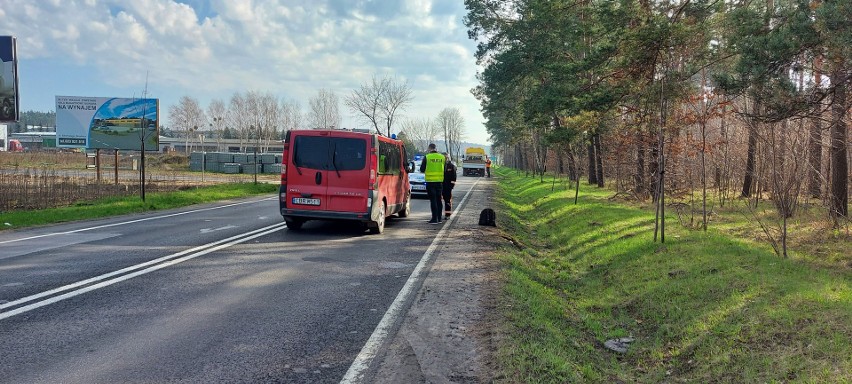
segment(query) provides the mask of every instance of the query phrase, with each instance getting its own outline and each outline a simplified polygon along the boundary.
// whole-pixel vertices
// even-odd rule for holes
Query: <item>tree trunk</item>
[[[821,184],[820,175],[822,164],[822,140],[821,131],[822,127],[820,117],[816,117],[811,120],[809,143],[809,180],[808,189],[809,193],[812,198],[819,198],[820,196]]]
[[[595,153],[596,163],[596,179],[598,187],[604,187],[604,179],[602,161],[602,153],[600,135],[598,132],[594,136]]]
[[[649,177],[650,175],[648,189],[652,196],[652,201],[656,203],[659,196],[657,192],[659,184],[659,180],[658,176],[659,172],[659,147],[655,144],[651,149],[650,162],[648,172]]]
[[[564,154],[561,150],[557,150],[557,176],[561,176],[564,172]]]
[[[521,170],[523,166],[523,157],[522,155],[523,153],[520,142],[515,145],[515,168],[519,170]]]
[[[642,198],[646,197],[645,190],[646,192],[645,179],[645,151],[644,138],[640,127],[637,131],[636,139],[637,145],[637,152],[636,171],[634,193]]]
[[[809,143],[809,182],[808,187],[809,195],[813,198],[820,198],[821,180],[820,174],[822,166],[822,134],[821,113],[811,119]],[[821,87],[822,77],[821,59],[818,55],[814,60],[815,74],[814,72],[815,87]],[[822,110],[821,102],[817,107],[818,112]]]
[[[597,184],[597,177],[595,156],[593,143],[594,141],[593,137],[590,137],[587,145],[588,163],[588,182],[590,185]]]
[[[573,181],[578,182],[577,167],[577,162],[574,155],[574,152],[569,144],[568,150],[567,157],[569,169],[568,168],[569,174],[569,180]]]
[[[724,207],[730,192],[731,181],[730,150],[729,131],[727,125],[727,119],[726,104],[723,104],[720,125],[721,136],[723,141],[722,164],[719,176],[719,181],[717,185],[720,205]],[[724,96],[723,101],[727,104],[727,96]]]
[[[846,112],[846,92],[845,77],[846,69],[842,59],[835,59],[830,78],[831,83],[834,87],[832,102],[832,119],[830,131],[831,138],[830,149],[831,180],[830,205],[830,215],[836,222],[843,217],[848,217],[848,174],[847,151],[848,141],[847,127],[844,119]]]
[[[752,189],[754,185],[755,179],[756,148],[757,144],[757,130],[753,123],[748,125],[748,142],[746,166],[741,195],[743,197],[750,197],[752,194]]]

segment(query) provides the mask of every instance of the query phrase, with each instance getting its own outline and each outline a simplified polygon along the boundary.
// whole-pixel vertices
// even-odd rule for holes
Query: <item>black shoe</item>
[[[440,224],[440,222],[439,221],[435,221],[431,220],[427,223],[432,224]]]

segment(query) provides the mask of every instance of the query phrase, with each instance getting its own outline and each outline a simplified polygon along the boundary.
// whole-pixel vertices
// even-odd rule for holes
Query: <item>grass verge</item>
[[[526,383],[607,382],[653,383],[666,382],[852,382],[852,275],[848,268],[832,268],[794,259],[779,258],[767,246],[731,236],[727,230],[693,231],[680,226],[675,218],[667,218],[666,243],[654,242],[654,213],[650,210],[610,201],[611,192],[581,187],[579,204],[573,204],[573,191],[551,191],[551,180],[522,176],[507,168],[497,168],[503,230],[517,245],[499,251],[507,270],[503,305],[507,334],[498,353],[505,381]],[[617,353],[603,347],[606,339],[634,337],[626,353]]]
[[[10,229],[78,220],[100,218],[118,215],[181,207],[196,204],[243,197],[253,195],[277,192],[278,186],[274,184],[258,183],[235,183],[200,187],[171,192],[147,193],[144,203],[139,196],[131,197],[114,197],[63,207],[32,211],[9,211],[0,213],[0,229]]]

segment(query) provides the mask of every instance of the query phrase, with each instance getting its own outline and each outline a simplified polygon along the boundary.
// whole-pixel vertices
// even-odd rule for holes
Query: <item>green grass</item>
[[[196,204],[243,197],[260,194],[273,193],[277,190],[278,186],[274,184],[260,183],[235,183],[193,188],[173,192],[147,193],[144,203],[139,196],[107,198],[65,207],[33,211],[14,211],[0,212],[0,229],[9,229],[87,219],[93,219],[125,214],[181,207]]]
[[[497,168],[503,232],[511,235],[519,246],[502,248],[499,256],[505,263],[506,285],[502,301],[507,335],[498,353],[506,382],[564,383],[569,382],[691,382],[700,383],[727,382],[852,382],[852,274],[848,268],[817,265],[802,259],[784,259],[775,255],[768,246],[751,240],[732,237],[729,227],[705,232],[683,228],[674,217],[667,218],[666,243],[654,242],[654,210],[610,200],[611,192],[581,185],[579,205],[573,205],[573,191],[551,191],[551,181],[520,175],[511,169]],[[636,338],[625,355],[604,349],[605,340],[626,336]]]

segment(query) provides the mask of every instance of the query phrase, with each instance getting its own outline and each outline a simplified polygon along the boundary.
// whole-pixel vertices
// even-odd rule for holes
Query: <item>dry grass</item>
[[[113,154],[100,155],[101,173],[99,179],[95,169],[86,167],[94,165],[94,160],[82,153],[70,152],[32,152],[16,153],[0,152],[0,211],[47,209],[98,200],[107,197],[140,195],[140,188],[138,167],[141,159],[138,154],[120,155],[118,159],[118,177],[115,171],[115,158]],[[202,183],[200,172],[188,172],[188,158],[182,154],[146,154],[146,192],[168,192],[203,185],[222,183],[236,183],[252,181],[254,175],[238,174],[234,175],[208,174]],[[276,182],[278,175],[258,175],[257,180],[263,182]]]
[[[852,270],[852,253],[849,248],[852,241],[852,222],[847,221],[844,225],[836,227],[829,216],[827,208],[817,200],[802,199],[797,206],[793,216],[787,223],[787,237],[788,255],[791,259],[819,266]],[[708,199],[708,228],[720,231],[755,246],[771,248],[771,238],[780,245],[783,222],[768,195],[762,195],[754,208],[755,200],[739,198],[727,201],[723,207],[711,190]],[[687,193],[667,197],[667,213],[672,214],[678,219],[677,225],[696,232],[701,232],[702,214],[700,196],[697,192],[693,197]],[[653,212],[653,203],[646,201],[638,202],[630,196],[617,195],[609,200]]]
[[[852,229],[849,225],[838,227],[834,226],[825,209],[821,204],[799,204],[793,217],[788,220],[787,237],[789,258],[807,263],[827,267],[837,267],[848,270],[852,269],[852,253],[849,249],[852,238]],[[761,201],[756,209],[749,209],[744,201],[735,201],[723,208],[716,208],[710,226],[741,239],[756,244],[768,245],[770,236],[780,241],[782,229],[782,220],[770,201]],[[766,231],[757,224],[757,219],[764,223]]]
[[[139,195],[141,187],[138,182],[133,182],[129,180],[122,180],[118,183],[98,182],[95,176],[80,174],[63,174],[54,169],[25,169],[17,173],[0,173],[0,211],[45,209],[69,205],[82,202],[97,200],[106,197]],[[158,192],[173,191],[199,184],[193,181],[170,180],[172,181],[152,181],[146,184],[146,192]]]

